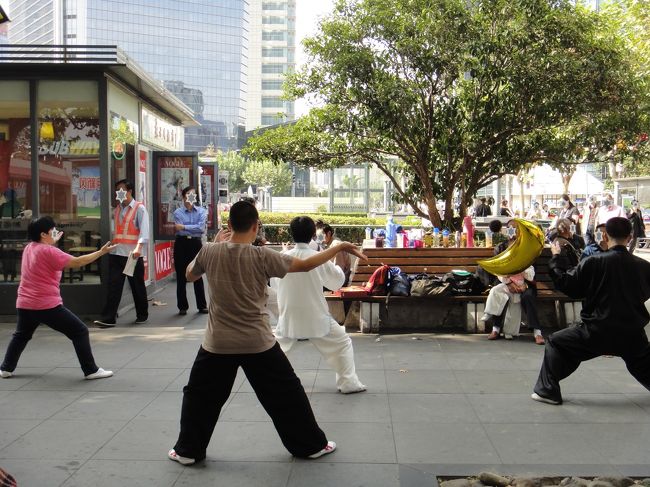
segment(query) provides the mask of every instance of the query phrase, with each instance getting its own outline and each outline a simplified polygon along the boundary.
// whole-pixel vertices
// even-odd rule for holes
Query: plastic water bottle
[[[370,227],[366,227],[365,230],[365,237],[367,240],[372,238],[372,229]]]
[[[444,229],[442,233],[443,248],[444,247],[448,247],[449,245],[449,231],[446,229]]]
[[[397,225],[393,222],[393,218],[390,214],[387,218],[386,229],[386,243],[385,241],[387,247],[396,247],[396,233]]]
[[[434,228],[433,231],[433,247],[439,247],[440,245],[440,231],[438,228]]]

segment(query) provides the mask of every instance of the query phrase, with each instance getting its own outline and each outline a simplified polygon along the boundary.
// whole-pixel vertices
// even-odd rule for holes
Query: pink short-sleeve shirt
[[[63,270],[73,257],[54,246],[42,243],[31,242],[24,249],[22,257],[21,276],[17,299],[16,308],[37,310],[50,309],[62,304],[59,286]]]

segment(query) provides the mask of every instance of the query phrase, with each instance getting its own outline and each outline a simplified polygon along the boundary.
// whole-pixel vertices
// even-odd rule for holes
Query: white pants
[[[353,347],[352,342],[344,327],[340,325],[332,320],[329,334],[322,337],[309,338],[309,340],[318,350],[327,363],[336,373],[336,387],[343,392],[353,391],[365,387],[360,381],[355,371]],[[284,337],[275,337],[285,353],[290,351],[297,339]]]
[[[493,287],[489,292],[485,307],[485,313],[496,316],[500,316],[509,300],[511,301],[504,318],[504,334],[516,336],[519,335],[519,331],[521,320],[521,314],[520,295],[517,293],[511,293],[506,284],[502,283]]]

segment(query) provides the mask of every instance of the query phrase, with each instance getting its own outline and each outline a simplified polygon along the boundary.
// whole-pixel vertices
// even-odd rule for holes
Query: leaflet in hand
[[[138,258],[137,258],[133,256],[132,250],[129,254],[127,262],[123,271],[123,274],[128,275],[126,276],[132,277],[137,263]]]

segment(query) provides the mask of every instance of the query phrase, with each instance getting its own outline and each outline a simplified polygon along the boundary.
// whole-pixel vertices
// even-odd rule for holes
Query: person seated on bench
[[[501,283],[494,286],[490,289],[485,307],[485,313],[481,319],[488,326],[492,325],[492,330],[488,337],[489,341],[499,339],[507,314],[507,303],[519,303],[526,314],[528,327],[532,329],[536,344],[542,345],[546,342],[543,337],[537,311],[536,302],[537,291],[534,279],[535,273],[532,264],[524,272],[510,276],[496,276]],[[516,237],[514,234],[510,239],[500,244],[495,247],[495,255],[502,253],[515,241]],[[501,230],[494,220],[490,224],[490,228],[495,234]],[[505,339],[512,339],[514,333],[505,333]],[[514,228],[517,224],[511,220],[507,225]],[[516,328],[518,332],[520,320],[516,319]]]
[[[608,240],[605,228],[606,225],[603,223],[598,225],[597,225],[594,233],[600,237],[600,241],[596,242],[595,240],[590,243],[584,248],[580,257],[580,262],[590,256],[595,255],[608,250]],[[599,230],[602,233],[598,234]]]
[[[572,219],[564,218],[558,219],[557,228],[557,236],[553,239],[553,243],[557,243],[560,247],[562,256],[567,258],[571,264],[573,266],[577,265],[580,259],[581,253],[581,249],[584,248],[584,240],[580,237],[571,232]]]

